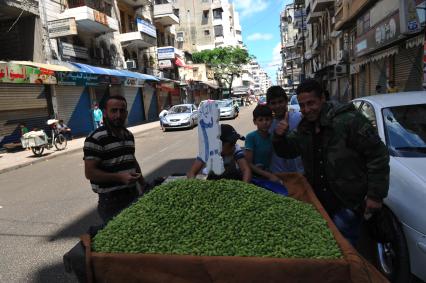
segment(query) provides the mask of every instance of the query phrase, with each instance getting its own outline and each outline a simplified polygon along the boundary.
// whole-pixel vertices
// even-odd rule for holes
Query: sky
[[[243,42],[248,48],[250,54],[255,56],[258,62],[268,74],[275,85],[276,80],[276,71],[281,64],[281,59],[280,52],[281,44],[280,40],[279,23],[280,13],[285,5],[294,1],[288,0],[233,0],[234,5],[240,16],[240,23],[242,28]]]

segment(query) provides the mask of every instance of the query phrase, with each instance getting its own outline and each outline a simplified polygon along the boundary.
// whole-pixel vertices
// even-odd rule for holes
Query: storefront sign
[[[158,49],[157,47],[158,60],[169,59],[174,59],[175,57],[175,48],[173,47],[159,47]]]
[[[56,76],[58,81],[58,85],[81,86],[95,86],[105,84],[109,84],[111,83],[110,76],[92,74],[79,72],[56,72]]]
[[[415,0],[403,0],[405,1],[400,1],[400,12],[401,32],[402,34],[406,34],[415,33],[419,31],[420,31],[420,21],[417,15],[417,9],[416,5]]]
[[[156,27],[153,25],[139,18],[137,18],[136,23],[137,21],[137,25],[138,31],[142,32],[151,36],[155,38],[157,37],[156,31]]]
[[[0,82],[5,83],[20,83],[43,84],[56,84],[57,80],[53,71],[42,68],[31,67],[17,64],[12,64],[4,63],[0,65]]]
[[[61,42],[62,55],[68,57],[78,58],[85,59],[89,59],[88,49],[84,47],[74,45],[67,43]]]
[[[94,10],[93,9],[94,19],[95,21],[104,25],[108,26],[108,16],[105,14],[101,12]]]
[[[379,48],[389,45],[399,39],[401,34],[400,32],[400,28],[399,13],[397,12],[392,15],[386,18],[364,34],[356,38],[355,43],[355,55],[358,57],[364,55],[373,51]]]
[[[125,86],[134,87],[143,87],[144,85],[144,80],[133,78],[126,78],[124,81],[123,85]]]
[[[160,60],[158,61],[159,67],[160,69],[171,68],[173,67],[171,60]]]
[[[77,33],[77,29],[76,25],[75,18],[66,18],[68,19],[63,19],[51,21],[48,22],[48,28],[49,36],[50,38],[61,37],[71,35],[76,35]]]

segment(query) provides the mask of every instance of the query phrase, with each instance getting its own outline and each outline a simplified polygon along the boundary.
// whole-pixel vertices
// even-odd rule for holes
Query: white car
[[[410,282],[410,272],[422,280],[426,282],[426,92],[407,92],[370,96],[354,99],[353,103],[358,110],[369,119],[376,128],[380,137],[388,148],[390,155],[390,185],[388,195],[384,202],[385,208],[393,222],[394,241],[388,243],[376,245],[377,262],[379,270],[387,276],[392,282]]]
[[[171,107],[167,112],[167,114],[160,118],[161,120],[161,124],[163,131],[167,131],[168,129],[181,128],[191,128],[195,127],[198,123],[198,112],[196,106],[192,104],[181,104]]]

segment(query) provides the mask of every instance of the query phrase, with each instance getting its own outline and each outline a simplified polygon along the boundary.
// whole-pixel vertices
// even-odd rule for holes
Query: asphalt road
[[[52,159],[6,173],[0,174],[0,282],[76,282],[74,276],[65,272],[62,261],[62,256],[78,242],[78,237],[86,232],[89,226],[98,224],[99,220],[96,210],[97,195],[92,192],[88,181],[84,177],[82,151]],[[164,133],[158,128],[135,135],[136,145],[136,156],[148,181],[160,176],[165,176],[175,173],[186,173],[198,151],[197,127],[191,130],[177,130]],[[253,106],[243,108],[238,119],[221,122],[233,125],[240,134],[244,135],[255,129],[252,120]]]

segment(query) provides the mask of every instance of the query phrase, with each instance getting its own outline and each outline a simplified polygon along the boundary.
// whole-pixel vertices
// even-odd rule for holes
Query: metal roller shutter
[[[422,46],[406,49],[401,49],[398,55],[395,60],[395,83],[400,91],[409,91],[422,90],[423,67],[422,65],[423,51]]]
[[[376,94],[376,85],[379,85],[378,84],[382,86],[382,89],[386,89],[386,69],[385,60],[380,60],[378,61],[374,61],[370,63],[370,72],[369,89],[367,94],[365,95],[372,95]]]
[[[47,129],[46,121],[49,119],[46,90],[43,85],[29,85],[7,84],[0,84],[0,146],[6,143],[17,142],[20,140],[20,134],[19,123],[24,122],[29,130],[36,128],[39,129]]]
[[[124,87],[123,90],[124,97],[125,97],[127,101],[128,119],[128,125],[130,126],[139,124],[143,121],[145,116],[144,113],[144,109],[142,97],[140,88],[130,87]]]
[[[91,108],[90,97],[87,88],[80,86],[56,86],[56,92],[58,111],[58,118],[63,119],[65,123],[71,128],[73,135],[77,135],[79,136],[86,135],[93,130],[93,120],[91,114]]]
[[[362,97],[367,95],[367,71],[368,65],[363,65],[365,66],[361,66],[360,71],[358,74],[358,91],[357,95],[358,97]]]

